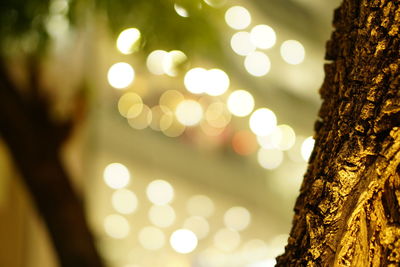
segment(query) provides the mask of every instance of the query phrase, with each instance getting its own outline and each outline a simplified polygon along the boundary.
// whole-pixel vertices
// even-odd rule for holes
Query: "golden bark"
[[[316,144],[294,209],[295,213],[292,228],[285,253],[277,259],[278,266],[400,266],[400,93],[399,89],[400,75],[400,1],[376,0],[345,0],[335,12],[334,19],[335,29],[327,46],[326,59],[331,61],[325,65],[325,79],[320,91],[323,101],[315,127]]]

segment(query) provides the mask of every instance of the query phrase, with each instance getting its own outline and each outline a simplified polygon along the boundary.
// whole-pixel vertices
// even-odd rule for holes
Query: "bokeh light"
[[[224,222],[226,227],[233,230],[240,231],[246,229],[249,225],[251,221],[251,217],[250,213],[246,208],[242,207],[232,207],[225,212],[224,217]]]
[[[270,70],[271,66],[271,63],[269,58],[265,53],[258,51],[254,51],[256,52],[252,52],[247,55],[244,61],[244,65],[247,72],[252,75],[258,77],[266,75]]]
[[[121,96],[118,102],[118,109],[121,115],[127,118],[130,116],[131,117],[135,117],[140,114],[143,108],[143,103],[142,98],[137,94],[132,92],[128,92]]]
[[[142,228],[139,232],[138,236],[139,242],[142,246],[144,248],[148,250],[158,250],[162,248],[165,244],[165,240],[166,238],[164,233],[158,228],[150,226],[149,226]]]
[[[119,35],[117,39],[116,45],[119,51],[124,54],[130,54],[138,50],[140,43],[141,34],[139,30],[135,28],[129,28],[124,30],[119,34]]]
[[[308,161],[310,157],[314,147],[315,143],[315,141],[312,136],[308,137],[303,141],[303,142],[301,146],[301,154],[304,161]]]
[[[130,173],[128,169],[122,164],[120,163],[111,163],[105,167],[103,174],[103,177],[106,184],[107,185],[111,188],[116,189],[122,188],[128,185],[130,181]]]
[[[250,33],[250,39],[253,45],[254,44],[257,48],[264,49],[268,49],[274,46],[276,42],[276,36],[275,32],[270,26],[261,24],[263,25],[257,25],[253,27]]]
[[[122,89],[128,87],[133,81],[135,77],[135,73],[133,68],[128,63],[122,62],[121,62],[113,64],[108,71],[108,75],[107,76],[109,84],[113,87],[117,89]]]
[[[226,92],[229,87],[230,83],[230,81],[229,77],[224,71],[220,69],[215,68],[207,71],[206,81],[207,85],[206,86],[205,93],[212,96],[217,96],[221,95]]]
[[[234,115],[239,117],[243,117],[248,115],[253,111],[254,105],[254,99],[252,95],[247,91],[243,90],[236,90],[231,93],[228,98],[227,103],[228,108],[230,112]]]
[[[249,11],[245,8],[241,6],[233,6],[226,11],[225,16],[225,20],[229,27],[230,27],[237,30],[244,29],[250,25],[251,21],[251,15]]]
[[[111,198],[112,205],[116,211],[117,211],[123,214],[130,214],[134,212],[137,208],[138,204],[138,201],[136,195],[131,191],[127,189],[119,189],[112,194],[112,200]]]
[[[120,239],[122,239],[128,236],[130,232],[130,226],[128,222],[123,216],[116,214],[111,214],[113,215],[108,215],[104,220],[104,227],[106,234],[113,238]]]
[[[174,120],[173,120],[171,124],[168,128],[164,129],[162,129],[163,134],[169,137],[177,137],[181,135],[182,135],[186,128],[186,127],[179,122],[180,121]]]
[[[195,195],[190,198],[187,203],[187,209],[188,213],[194,216],[210,217],[214,212],[215,206],[214,207],[214,202],[208,197],[204,195]]]
[[[197,246],[198,242],[196,235],[191,231],[187,229],[180,229],[173,232],[170,238],[170,243],[172,248],[177,252],[182,254],[186,254],[191,252],[195,250]]]
[[[225,228],[221,228],[223,229],[218,230],[214,236],[214,246],[222,251],[227,252],[231,252],[235,250],[240,245],[241,239],[239,233],[233,230]]]
[[[187,60],[187,56],[181,51],[177,50],[173,50],[164,55],[162,60],[162,64],[163,72],[169,76],[173,76],[171,77],[177,76],[179,72],[183,67]]]
[[[255,135],[245,129],[234,134],[233,138],[232,139],[232,147],[233,149],[237,154],[245,156],[254,153],[257,149],[258,148],[256,139]]]
[[[243,56],[245,56],[249,54],[254,51],[255,51],[256,47],[251,41],[250,33],[242,31],[234,34],[231,39],[230,44],[233,51],[237,54]]]
[[[201,94],[205,92],[207,87],[206,83],[207,79],[207,70],[203,68],[193,68],[191,69],[185,74],[184,81],[185,88],[191,93],[196,94]]]
[[[148,70],[153,74],[157,75],[161,75],[165,73],[163,64],[164,60],[168,55],[168,52],[167,52],[163,50],[155,50],[150,53],[147,58],[146,63]]]
[[[299,64],[303,62],[305,58],[305,51],[304,47],[299,41],[293,40],[288,40],[283,42],[280,48],[280,52],[283,59],[288,63],[294,65]]]
[[[148,198],[153,204],[160,205],[165,205],[169,203],[173,200],[174,196],[174,190],[171,184],[164,180],[154,180],[148,185],[146,190],[146,194]]]
[[[158,131],[162,131],[168,129],[172,124],[174,119],[174,115],[172,111],[167,106],[163,106],[159,105],[151,108],[152,118],[150,125],[150,127],[154,130]]]
[[[279,167],[283,161],[283,156],[284,158],[283,152],[277,149],[268,149],[260,148],[258,152],[257,157],[259,163],[262,167],[266,169],[271,170],[275,169]]]
[[[159,105],[161,106],[165,106],[172,110],[175,110],[176,106],[182,101],[184,100],[184,97],[182,93],[176,90],[166,90],[161,96],[159,101]]]
[[[294,146],[296,140],[296,136],[294,130],[288,125],[278,125],[274,130],[268,137],[270,140],[273,147],[283,151],[288,150]]]
[[[185,18],[189,17],[189,14],[187,10],[183,7],[175,3],[174,5],[174,9],[176,13],[180,16]]]
[[[210,104],[207,108],[205,114],[205,118],[208,124],[213,127],[218,128],[222,128],[226,126],[230,121],[231,119],[231,115],[228,110],[225,104],[221,102],[217,102]]]
[[[188,218],[184,221],[183,228],[187,229],[191,231],[196,235],[198,239],[201,239],[206,238],[210,230],[210,227],[208,222],[205,218],[198,216],[193,216]]]
[[[250,128],[254,134],[255,134],[259,136],[265,136],[272,132],[275,128],[277,123],[277,119],[275,114],[274,113],[274,112],[269,109],[265,108],[260,108],[253,112],[253,113],[250,118],[249,122]]]
[[[180,102],[176,108],[175,113],[177,120],[182,124],[186,126],[193,126],[199,123],[203,117],[203,109],[199,103],[193,100],[182,100],[184,101]]]
[[[148,214],[150,222],[154,225],[160,227],[164,228],[169,227],[175,222],[176,217],[174,209],[171,206],[167,205],[153,205],[150,209]]]
[[[140,104],[136,104],[131,107],[128,112],[127,116],[129,125],[133,128],[139,130],[144,129],[148,127],[152,120],[152,112],[150,108],[146,105]]]

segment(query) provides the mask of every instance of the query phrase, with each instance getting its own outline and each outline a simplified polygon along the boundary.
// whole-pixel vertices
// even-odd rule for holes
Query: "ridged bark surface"
[[[278,266],[400,266],[400,90],[400,1],[374,0],[345,0],[334,14],[334,31],[327,45],[325,72],[326,76],[320,92],[323,102],[315,128],[315,136],[316,142],[295,208],[292,230],[285,253],[277,259]]]

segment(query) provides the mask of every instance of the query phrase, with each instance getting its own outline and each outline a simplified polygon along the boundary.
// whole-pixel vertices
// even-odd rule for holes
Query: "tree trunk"
[[[71,185],[69,177],[60,160],[60,150],[69,130],[69,123],[60,124],[51,119],[48,105],[39,98],[35,80],[30,85],[32,94],[22,94],[8,76],[4,62],[0,59],[0,133],[7,145],[18,169],[46,225],[59,259],[60,265],[64,267],[99,267],[104,266],[96,250],[93,238],[86,220],[84,211],[83,204]],[[30,73],[34,76],[38,73]]]
[[[285,253],[277,259],[277,266],[400,266],[400,93],[399,89],[400,75],[400,35],[400,2],[384,0],[345,0],[335,12],[334,17],[335,30],[327,46],[326,59],[332,61],[325,65],[325,79],[320,91],[323,101],[315,127],[316,144],[294,209],[295,213],[292,228]]]

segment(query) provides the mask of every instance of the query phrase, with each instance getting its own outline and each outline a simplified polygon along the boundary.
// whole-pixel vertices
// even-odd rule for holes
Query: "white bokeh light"
[[[303,142],[301,146],[301,154],[304,161],[308,161],[310,157],[314,147],[315,143],[315,141],[312,136],[308,137],[303,141]]]
[[[154,225],[160,227],[165,228],[171,226],[175,221],[176,216],[174,210],[171,206],[167,205],[153,205],[150,209],[148,214],[150,222]]]
[[[108,215],[104,220],[104,229],[107,234],[111,237],[118,239],[122,239],[128,236],[130,232],[130,226],[128,222],[123,216],[115,214],[111,214],[113,215]]]
[[[250,39],[253,44],[258,48],[263,49],[268,49],[274,46],[276,42],[276,36],[275,32],[270,26],[266,25],[257,25],[252,28],[252,29],[250,33]]]
[[[258,152],[257,157],[259,164],[264,168],[270,170],[275,169],[279,167],[283,161],[284,156],[282,151],[277,149],[268,149],[260,148]]]
[[[224,222],[226,227],[233,230],[240,231],[246,229],[249,225],[251,221],[251,217],[250,213],[246,208],[242,207],[232,207],[225,212],[224,217]]]
[[[239,117],[243,117],[248,115],[253,111],[254,107],[254,99],[252,95],[247,91],[243,90],[236,90],[231,93],[228,98],[227,102],[227,106],[230,112],[234,115]]]
[[[288,125],[278,125],[280,126],[276,127],[274,131],[270,134],[269,138],[273,146],[278,149],[283,151],[288,150],[294,146],[296,140],[296,136],[294,130]]]
[[[168,54],[169,53],[163,50],[154,50],[156,51],[152,51],[148,56],[146,62],[147,67],[150,72],[156,75],[161,75],[165,73],[163,63]]]
[[[173,50],[163,55],[162,64],[163,72],[169,76],[173,77],[178,75],[179,70],[183,63],[184,64],[187,60],[187,56],[181,51],[177,50]]]
[[[113,193],[111,201],[113,206],[115,210],[123,214],[130,214],[134,212],[137,208],[138,204],[138,201],[136,196],[132,191],[125,189],[119,189]]]
[[[277,120],[276,116],[272,110],[265,108],[260,108],[253,112],[250,118],[249,123],[251,131],[255,134],[259,136],[265,136],[272,132],[276,126],[277,124]]]
[[[246,57],[244,61],[244,65],[247,72],[252,75],[258,77],[264,76],[265,75],[269,72],[271,67],[271,63],[269,57],[264,53],[259,51],[256,51],[249,53]]]
[[[176,13],[180,16],[185,18],[189,17],[189,14],[187,10],[183,7],[175,3],[174,5],[174,9]]]
[[[162,248],[165,244],[165,234],[159,229],[155,227],[149,226],[142,228],[139,232],[138,237],[139,241],[143,248],[147,249],[148,250],[158,250]]]
[[[170,238],[170,243],[173,249],[177,252],[182,254],[186,254],[191,252],[195,250],[197,246],[198,242],[196,235],[191,231],[187,229],[180,229],[173,232]]]
[[[154,180],[147,186],[146,193],[148,198],[153,204],[160,205],[164,205],[169,203],[173,200],[174,196],[174,190],[170,183],[164,180]]]
[[[103,177],[105,182],[110,188],[117,189],[122,188],[128,185],[130,181],[130,175],[129,171],[123,164],[119,163],[112,163],[108,165],[107,165],[105,169],[104,168]]]
[[[214,236],[214,246],[219,249],[225,252],[231,252],[235,250],[240,244],[241,240],[239,233],[233,230],[225,228],[221,228],[223,229],[218,230]]]
[[[288,63],[294,65],[299,64],[303,62],[305,58],[305,51],[304,47],[299,41],[293,40],[288,40],[284,42],[283,42],[280,48],[280,52],[283,59]]]
[[[192,68],[185,74],[184,81],[185,88],[191,93],[196,94],[201,94],[205,92],[206,88],[207,74],[207,70],[203,68]]]
[[[117,89],[122,89],[128,87],[133,81],[135,77],[135,72],[133,68],[128,63],[122,62],[118,62],[120,63],[116,63],[109,68],[107,76],[109,84],[113,87]]]
[[[251,15],[249,11],[245,8],[241,6],[233,6],[226,11],[225,16],[225,20],[229,27],[230,27],[237,30],[244,29],[250,25],[251,21]]]
[[[184,101],[180,102],[176,108],[175,113],[177,120],[182,124],[186,126],[193,126],[199,123],[203,117],[203,109],[201,105],[197,102],[193,100],[182,100]]]
[[[116,45],[119,51],[124,54],[130,54],[137,50],[139,46],[139,42],[140,40],[141,34],[139,30],[135,28],[129,28],[127,29],[126,29],[120,33],[117,39]]]
[[[245,56],[249,54],[254,51],[255,51],[256,47],[251,41],[250,33],[242,31],[234,34],[231,39],[230,44],[233,51],[237,54],[243,56]]]
[[[216,69],[211,69],[207,71],[207,84],[205,92],[209,95],[213,96],[217,96],[221,95],[226,92],[229,87],[230,83],[230,81],[229,76],[222,70],[218,69],[214,68]]]

